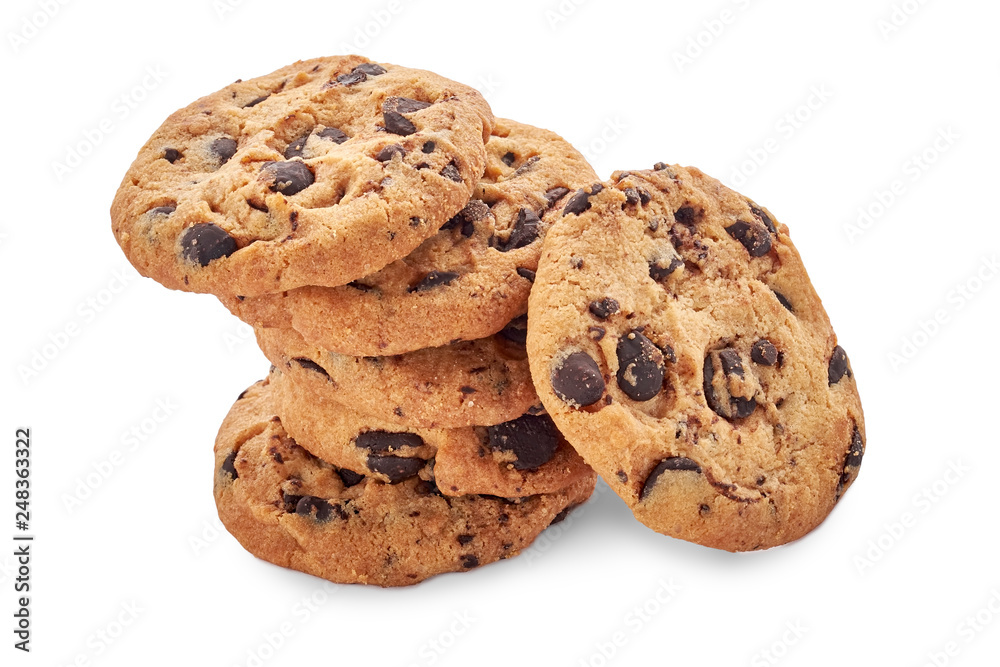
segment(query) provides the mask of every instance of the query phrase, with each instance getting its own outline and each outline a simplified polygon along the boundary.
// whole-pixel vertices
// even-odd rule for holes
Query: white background
[[[6,0],[1,14],[3,213],[0,217],[2,308],[0,574],[1,664],[196,665],[640,665],[995,665],[1000,651],[997,487],[998,302],[997,130],[1000,5],[988,1],[844,0],[715,0],[710,2],[365,0],[360,2],[231,0],[84,1],[45,1]],[[556,130],[588,154],[599,174],[666,161],[698,166],[767,206],[789,226],[856,372],[867,418],[868,450],[859,479],[824,525],[798,543],[761,553],[730,555],[660,536],[634,521],[623,503],[602,485],[594,500],[516,559],[398,590],[333,585],[257,561],[218,527],[212,495],[212,442],[219,424],[239,392],[266,373],[268,365],[248,334],[212,297],[171,292],[131,271],[111,236],[108,209],[117,186],[139,147],[170,112],[237,79],[262,75],[298,59],[347,52],[438,72],[483,89],[496,114]],[[32,654],[13,650],[13,432],[30,425],[32,436]],[[858,226],[859,208],[872,214]]]

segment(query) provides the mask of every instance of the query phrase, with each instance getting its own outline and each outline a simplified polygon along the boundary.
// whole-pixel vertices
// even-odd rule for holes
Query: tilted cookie
[[[534,383],[547,410],[566,437],[646,525],[662,533],[729,551],[766,548],[799,538],[821,522],[855,478],[864,452],[864,421],[853,373],[786,229],[765,210],[694,168],[670,167],[661,163],[652,171],[616,172],[611,181],[576,192],[564,208],[562,217],[549,231],[529,304],[528,349]]]
[[[308,386],[310,392],[341,404],[355,412],[394,424],[424,428],[455,428],[474,425],[490,426],[515,419],[540,404],[531,380],[524,343],[526,318],[520,318],[499,334],[487,338],[393,356],[357,357],[337,354],[308,343],[293,329],[255,328],[258,343],[265,356],[296,383]]]
[[[266,380],[243,393],[223,422],[215,444],[214,490],[219,516],[229,532],[251,553],[259,558],[336,582],[396,586],[410,585],[440,573],[467,570],[519,554],[540,532],[591,496],[597,476],[592,473],[558,492],[513,499],[476,495],[444,498],[433,483],[414,477],[392,485],[336,467],[308,453],[287,435],[276,412]]]
[[[246,297],[309,285],[341,285],[370,274],[412,251],[466,204],[485,167],[485,144],[494,123],[488,105],[477,91],[429,72],[373,63],[356,55],[301,61],[265,76],[232,84],[172,114],[141,149],[118,190],[111,211],[114,235],[130,261],[142,273],[173,289]]]
[[[368,475],[385,482],[396,483],[421,473],[433,479],[443,494],[450,496],[481,494],[512,497],[556,492],[591,474],[591,470],[560,434],[551,419],[545,414],[527,414],[502,424],[451,429],[424,429],[391,424],[355,413],[344,406],[309,391],[309,386],[291,381],[291,376],[276,369],[268,376],[278,413],[287,432],[309,452],[334,465]]]
[[[473,340],[495,334],[510,320],[526,312],[527,300],[546,230],[568,194],[597,178],[584,157],[562,138],[551,132],[500,118],[486,147],[488,164],[472,198],[440,231],[403,259],[397,260],[380,271],[337,288],[309,286],[280,293],[245,298],[225,297],[222,302],[237,316],[255,326],[290,326],[312,344],[343,354],[361,356],[395,355],[463,340]]]

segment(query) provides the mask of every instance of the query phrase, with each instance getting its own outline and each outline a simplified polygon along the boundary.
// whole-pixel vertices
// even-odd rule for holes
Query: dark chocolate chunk
[[[460,276],[458,273],[442,271],[433,271],[426,274],[416,285],[412,286],[407,290],[410,292],[420,292],[429,290],[435,287],[448,284]]]
[[[468,534],[462,534],[457,536],[457,540],[460,545],[464,546],[470,543],[474,539],[474,535]]]
[[[558,186],[547,190],[544,196],[547,202],[549,207],[553,206],[556,202],[569,192],[569,188]]]
[[[520,267],[516,269],[516,273],[521,277],[527,280],[532,283],[534,282],[536,275],[535,271],[525,268]]]
[[[244,108],[251,108],[259,104],[267,99],[271,94],[265,94],[254,99],[245,105],[244,104]]]
[[[183,258],[204,267],[214,260],[232,255],[238,248],[235,240],[222,228],[212,223],[198,223],[185,230],[180,237]]]
[[[578,190],[569,200],[563,210],[563,215],[574,214],[581,214],[591,207],[589,200],[590,197],[598,193],[602,188],[598,189],[595,184],[590,193],[583,189]]]
[[[234,156],[237,150],[237,143],[235,139],[228,137],[221,137],[214,140],[210,145],[210,151],[219,158],[220,164],[224,164]]]
[[[499,332],[501,336],[513,342],[523,345],[526,343],[527,329],[527,315],[522,315],[512,320]]]
[[[367,465],[372,471],[386,475],[392,485],[414,476],[423,468],[426,462],[418,458],[410,458],[388,455],[382,456],[372,454],[367,457]]]
[[[603,299],[594,301],[589,304],[589,312],[599,319],[604,320],[619,311],[620,307],[619,303],[613,298],[607,297]]]
[[[740,242],[746,249],[751,257],[760,257],[767,254],[771,248],[771,238],[767,230],[743,221],[738,221],[724,229],[733,238]]]
[[[228,474],[233,480],[238,479],[239,475],[235,467],[235,462],[238,452],[233,450],[224,460],[221,466],[221,471]]]
[[[514,227],[506,241],[501,244],[499,248],[502,252],[506,252],[527,246],[537,240],[540,234],[539,226],[541,221],[537,214],[530,210],[525,208],[520,208]]]
[[[517,419],[488,427],[489,446],[494,450],[513,452],[516,458],[512,465],[516,470],[534,470],[551,460],[558,447],[559,441],[559,432],[549,416],[545,415],[538,416],[524,415]]]
[[[301,497],[296,504],[295,513],[301,516],[310,517],[314,518],[318,522],[326,522],[330,520],[334,512],[334,508],[327,500],[313,496],[306,495]]]
[[[849,365],[848,358],[845,351],[841,346],[837,345],[834,349],[829,360],[828,371],[828,382],[831,386],[839,382],[846,374],[850,378],[852,375]]]
[[[304,148],[308,140],[309,134],[306,134],[291,142],[286,148],[283,155],[287,161],[295,157],[302,157]]]
[[[776,364],[778,359],[778,352],[775,346],[767,339],[760,339],[755,342],[751,348],[751,357],[752,361],[758,364],[766,366],[772,366]]]
[[[329,140],[339,144],[341,144],[347,141],[348,137],[344,132],[337,128],[333,127],[328,127],[317,133],[317,136],[323,139]]]
[[[694,208],[687,206],[678,209],[674,214],[675,221],[681,224],[688,225],[693,225],[695,221],[695,213]]]
[[[171,148],[166,148],[164,151],[164,159],[165,159],[172,164],[176,162],[183,155],[177,149]]]
[[[441,175],[450,180],[461,183],[463,179],[459,170],[454,160],[452,160],[440,171]]]
[[[358,484],[364,480],[365,476],[350,470],[342,468],[338,470],[338,474],[344,485],[344,486],[349,488]]]
[[[294,195],[313,184],[314,180],[313,171],[303,162],[294,160],[282,162],[266,162],[262,167],[262,171],[267,173],[273,180],[269,187],[274,192],[279,192],[288,196]]]
[[[565,402],[580,407],[589,406],[599,401],[604,394],[605,384],[601,371],[595,360],[585,352],[579,351],[569,355],[553,368],[551,375],[551,381],[553,389],[557,396]]]
[[[429,103],[419,101],[403,97],[388,97],[383,104],[383,116],[386,130],[394,134],[405,136],[415,133],[417,129],[413,123],[402,115],[410,113],[429,107]]]
[[[671,457],[663,460],[653,469],[647,478],[640,494],[640,500],[644,500],[652,490],[663,473],[670,471],[679,472],[693,472],[701,474],[702,470],[699,464],[691,459],[684,457]]]
[[[356,436],[355,445],[360,448],[366,449],[373,453],[380,454],[391,453],[406,447],[420,447],[425,444],[421,437],[412,433],[405,433],[381,431],[369,431]]]
[[[660,258],[652,260],[649,264],[649,274],[652,279],[658,282],[663,282],[679,268],[683,265],[683,261],[676,254],[666,258]]]
[[[663,162],[656,162],[653,167],[654,171],[661,171],[667,169],[667,164]]]
[[[319,373],[329,379],[329,374],[321,365],[310,359],[303,357],[292,359],[304,369]]]
[[[513,166],[513,165],[516,160],[516,155],[512,152],[507,152],[501,159],[505,165],[509,166]]]
[[[749,203],[751,211],[765,226],[771,234],[777,234],[777,231],[773,221],[768,214],[751,202]]]
[[[469,554],[461,556],[461,561],[462,567],[468,569],[477,567],[480,565],[478,558],[474,555]]]
[[[790,312],[794,313],[794,309],[791,303],[783,294],[772,288],[776,298],[781,304],[784,307]]]
[[[342,74],[336,77],[337,83],[347,86],[358,84],[367,80],[367,75],[366,73],[356,68],[349,73]]]
[[[387,70],[381,66],[375,63],[362,63],[354,68],[352,71],[363,73],[368,76],[378,76],[387,72]]]
[[[619,339],[617,347],[617,355],[619,367],[617,374],[618,387],[630,398],[636,401],[647,401],[656,396],[661,390],[665,374],[663,352],[637,329]]]
[[[399,155],[401,160],[406,154],[406,150],[401,146],[397,144],[391,144],[382,148],[376,156],[376,159],[382,162],[388,162],[392,160],[394,155]]]

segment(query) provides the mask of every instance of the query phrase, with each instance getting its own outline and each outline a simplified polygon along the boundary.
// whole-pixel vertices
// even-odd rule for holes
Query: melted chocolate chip
[[[640,494],[640,500],[644,500],[652,490],[661,476],[666,472],[693,472],[701,474],[702,470],[699,464],[691,459],[683,457],[671,457],[661,461],[651,472],[645,482]]]
[[[221,471],[228,474],[233,480],[237,479],[239,475],[235,467],[235,462],[238,452],[233,450],[224,460],[221,466]]]
[[[569,355],[551,371],[551,381],[553,389],[557,396],[565,402],[575,406],[584,407],[591,405],[599,401],[604,394],[605,384],[601,371],[596,362],[587,353],[580,351]]]
[[[326,522],[331,519],[334,511],[333,507],[327,500],[313,496],[306,496],[300,497],[295,508],[295,513],[301,516],[310,517],[314,518],[318,522]]]
[[[403,147],[397,144],[391,144],[382,148],[376,156],[375,158],[381,162],[388,162],[392,160],[394,155],[398,155],[401,159],[405,157],[406,151]]]
[[[845,351],[841,346],[837,345],[834,349],[831,355],[828,366],[828,382],[831,386],[838,383],[846,374],[849,378],[852,374],[849,365],[848,358]]]
[[[301,357],[292,359],[302,368],[311,371],[319,373],[329,379],[329,374],[323,367],[311,359]]]
[[[383,104],[383,116],[386,130],[394,134],[405,136],[415,133],[417,129],[413,123],[402,115],[412,113],[431,106],[427,103],[403,97],[388,97]]]
[[[479,562],[478,558],[474,555],[469,554],[461,556],[461,564],[463,568],[469,569],[474,568],[479,566]]]
[[[732,348],[726,348],[709,353],[706,357],[703,370],[703,387],[706,401],[712,410],[726,419],[745,418],[751,415],[757,407],[756,400],[753,395],[748,396],[731,393],[728,377],[733,377],[742,380],[745,376],[742,362],[737,351]],[[714,383],[716,368],[713,358],[718,360],[719,369],[727,379],[723,384],[722,391],[718,391]],[[744,387],[744,391],[748,391],[748,387]]]
[[[772,366],[776,364],[778,359],[778,352],[775,346],[767,339],[760,339],[755,342],[751,348],[751,357],[752,361],[758,364],[766,366]]]
[[[177,149],[171,148],[166,148],[164,151],[164,159],[165,159],[172,164],[182,157],[182,154]]]
[[[614,298],[607,297],[603,299],[594,301],[589,304],[589,312],[600,320],[605,320],[612,315],[618,312],[620,308],[619,303]]]
[[[683,265],[683,261],[675,254],[668,258],[660,258],[654,260],[649,263],[649,274],[652,279],[658,282],[663,282],[678,269]]]
[[[521,208],[513,229],[505,242],[502,243],[499,248],[501,252],[506,252],[527,246],[537,240],[540,234],[539,226],[541,222],[537,214],[530,210],[525,208]]]
[[[347,141],[348,137],[344,132],[337,128],[333,127],[328,127],[317,133],[317,136],[323,139],[333,141],[334,143],[341,144]]]
[[[310,168],[303,162],[296,160],[283,162],[265,162],[261,170],[274,180],[269,187],[273,192],[279,192],[287,196],[295,195],[314,183],[314,175]]]
[[[527,280],[532,283],[535,281],[536,273],[530,269],[524,268],[516,268],[516,273],[521,277]]]
[[[365,476],[347,469],[338,469],[338,475],[345,487],[349,488],[358,484],[364,480]]]
[[[548,203],[549,207],[553,206],[557,201],[571,191],[565,187],[557,186],[559,187],[554,187],[546,191],[544,197]]]
[[[433,271],[426,274],[416,285],[412,286],[408,289],[409,293],[426,291],[442,285],[447,285],[459,277],[458,273],[442,271]]]
[[[446,165],[441,171],[441,175],[450,180],[461,183],[463,179],[459,170],[454,160]]]
[[[619,366],[617,374],[617,382],[620,389],[631,399],[640,402],[650,400],[661,391],[665,373],[663,352],[637,329],[618,340],[617,355]]]
[[[307,134],[291,142],[286,148],[283,154],[286,160],[289,160],[295,157],[302,157],[305,145],[306,145],[309,135]]]
[[[499,332],[501,336],[513,342],[523,345],[526,343],[527,329],[527,315],[522,315],[512,320]]]
[[[743,221],[738,221],[724,229],[733,238],[740,242],[746,249],[751,257],[760,257],[767,254],[771,248],[771,239],[767,230]]]
[[[512,152],[507,152],[501,159],[504,164],[508,166],[512,166],[516,160],[516,155]]]
[[[551,460],[558,447],[559,441],[559,433],[551,419],[546,415],[538,416],[524,415],[514,420],[488,427],[489,446],[496,451],[512,452],[516,457],[512,465],[516,470],[534,470]]]
[[[237,143],[235,139],[228,137],[222,137],[214,140],[210,145],[210,150],[219,160],[221,165],[227,162],[235,155],[237,149]]]
[[[185,260],[196,263],[204,267],[214,260],[232,255],[238,248],[235,240],[222,228],[212,223],[198,223],[186,229],[180,237],[181,253]]]
[[[409,458],[389,455],[381,456],[372,454],[367,457],[368,467],[373,471],[385,475],[392,485],[414,476],[423,468],[426,462],[418,458]]]
[[[420,447],[425,444],[421,437],[412,433],[402,433],[382,431],[370,431],[359,434],[355,440],[355,445],[360,448],[366,449],[373,453],[380,454],[390,453],[406,447]]]

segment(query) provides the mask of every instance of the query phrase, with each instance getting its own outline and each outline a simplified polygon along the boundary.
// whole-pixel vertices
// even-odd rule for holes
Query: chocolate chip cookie
[[[259,346],[271,363],[290,376],[293,382],[307,386],[312,393],[344,405],[355,412],[397,425],[425,428],[455,428],[474,425],[489,426],[513,420],[541,404],[532,384],[524,342],[526,334],[526,318],[520,318],[496,336],[393,356],[357,357],[337,354],[308,343],[294,329],[255,328]]]
[[[420,473],[432,476],[441,492],[449,496],[483,494],[510,497],[556,492],[591,474],[591,470],[560,434],[551,419],[546,414],[526,414],[505,423],[487,427],[478,426],[453,429],[423,429],[382,422],[353,412],[342,405],[310,392],[308,386],[292,382],[289,376],[276,369],[269,376],[277,411],[287,432],[309,452],[334,465],[351,469],[388,483],[397,483]]]
[[[346,56],[301,61],[265,76],[234,83],[172,114],[142,148],[119,188],[111,209],[113,233],[129,260],[142,273],[171,288],[237,297],[280,291],[306,285],[342,285],[372,273],[408,253],[434,234],[466,204],[485,168],[485,146],[494,122],[488,105],[478,92],[432,73]]]
[[[546,528],[573,507],[589,499],[597,476],[590,475],[557,492],[510,499],[479,495],[444,497],[433,483],[414,476],[396,484],[387,484],[349,469],[337,468],[308,453],[287,435],[276,413],[267,380],[245,391],[227,416],[216,439],[214,489],[220,520],[248,551],[261,559],[336,582],[397,586],[414,584],[438,573],[465,571],[516,555]]]
[[[567,438],[646,525],[664,534],[731,551],[767,548],[799,538],[820,523],[855,479],[865,450],[864,420],[853,371],[785,227],[766,210],[697,170],[659,164],[651,171],[617,172],[609,182],[590,186],[572,195],[548,234],[529,303],[528,348],[533,377],[544,406]]]
[[[598,178],[581,154],[555,133],[499,118],[487,146],[487,166],[472,198],[441,230],[410,254],[375,273],[338,288],[305,286],[291,291],[241,299],[224,297],[223,303],[235,314],[254,326],[291,326],[312,344],[343,354],[362,356],[395,355],[454,342],[482,338],[496,333],[510,320],[526,311],[528,296],[546,230],[570,192]]]

